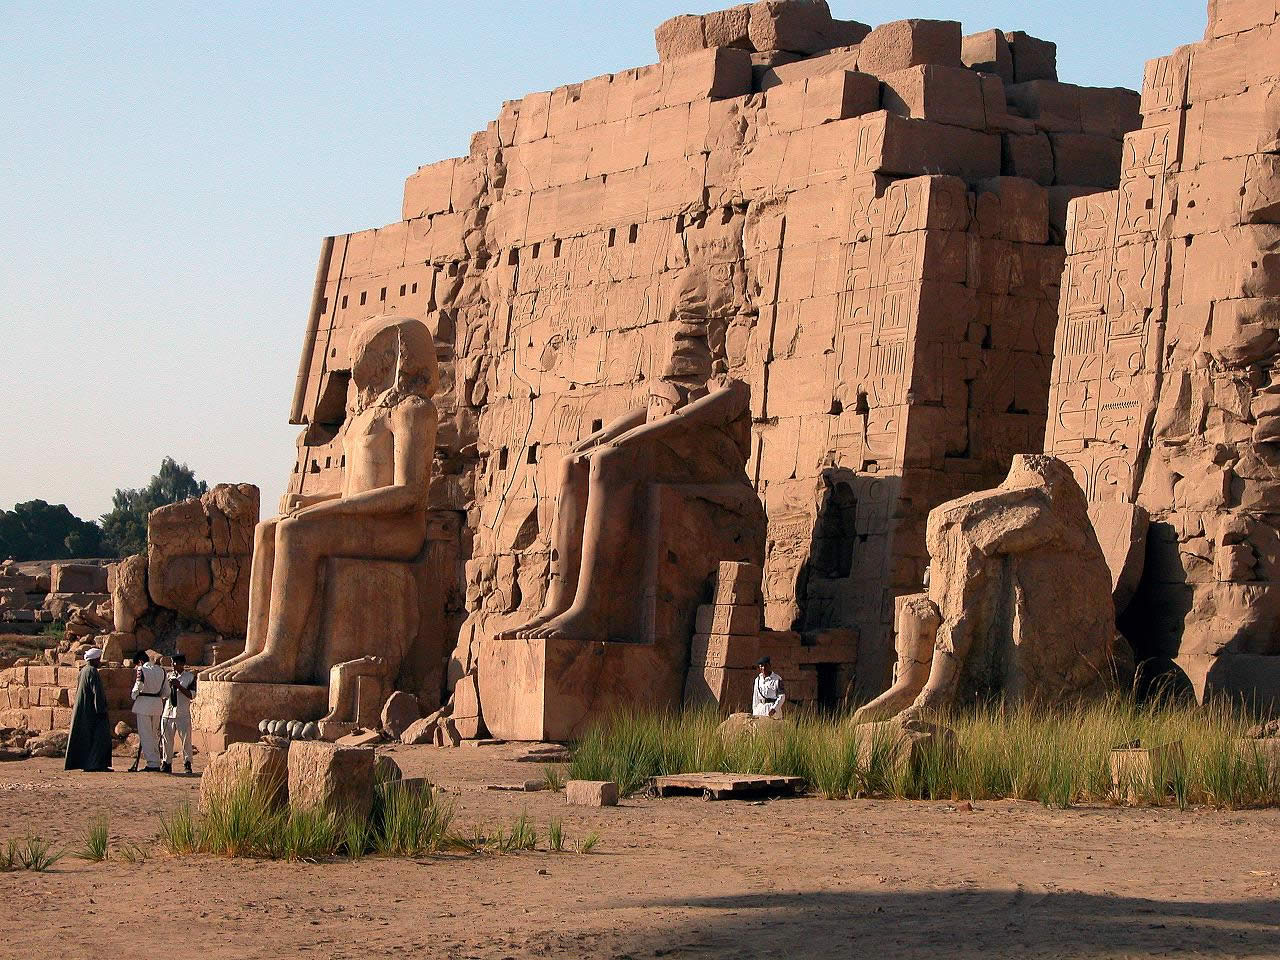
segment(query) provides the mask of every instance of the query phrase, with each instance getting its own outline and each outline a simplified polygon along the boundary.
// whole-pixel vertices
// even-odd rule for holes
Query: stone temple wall
[[[1274,0],[1213,0],[1205,39],[1147,64],[1142,94],[1143,127],[1126,136],[1120,189],[1079,200],[1072,204],[1046,450],[1069,462],[1091,500],[1136,502],[1152,514],[1143,581],[1121,625],[1140,659],[1174,660],[1199,693],[1280,691],[1280,638],[1274,627],[1280,608],[1280,446],[1280,382],[1276,377],[1280,340],[1280,140],[1280,21]]]
[[[1053,45],[1023,34],[992,31],[965,37],[956,21],[902,21],[877,28],[831,18],[825,2],[785,0],[673,20],[658,29],[661,62],[510,101],[464,156],[423,167],[407,179],[401,222],[325,241],[291,420],[304,426],[290,492],[321,492],[337,483],[342,452],[333,445],[348,382],[347,336],[361,319],[388,311],[431,316],[445,383],[434,504],[465,516],[465,636],[528,619],[544,595],[558,462],[572,444],[638,403],[665,356],[671,325],[669,296],[679,269],[693,263],[733,290],[742,321],[731,328],[727,348],[733,372],[751,385],[755,440],[749,470],[769,517],[765,625],[776,630],[854,627],[860,632],[859,676],[867,693],[888,685],[893,659],[893,597],[919,588],[927,560],[923,531],[928,510],[947,499],[1000,483],[1014,454],[1042,448],[1047,411],[1067,202],[1118,184],[1122,138],[1139,124],[1137,94],[1058,83]]]

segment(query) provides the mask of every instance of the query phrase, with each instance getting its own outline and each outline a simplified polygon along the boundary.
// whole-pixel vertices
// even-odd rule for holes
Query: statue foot
[[[214,681],[221,681],[226,679],[232,669],[249,658],[252,655],[246,652],[235,656],[221,664],[219,664],[203,672],[202,679]]]
[[[585,611],[572,610],[555,617],[536,629],[521,632],[521,637],[527,639],[560,639],[586,641],[602,639],[599,624],[595,616]]]
[[[219,679],[228,682],[255,683],[289,683],[293,681],[292,671],[288,670],[275,656],[262,652],[249,657],[243,661],[220,672]]]

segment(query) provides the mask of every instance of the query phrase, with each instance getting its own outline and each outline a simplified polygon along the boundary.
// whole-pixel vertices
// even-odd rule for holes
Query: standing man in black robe
[[[66,754],[65,770],[81,769],[87,772],[111,772],[111,739],[109,727],[107,695],[98,668],[102,653],[101,649],[93,648],[84,654],[85,665],[80,672]]]

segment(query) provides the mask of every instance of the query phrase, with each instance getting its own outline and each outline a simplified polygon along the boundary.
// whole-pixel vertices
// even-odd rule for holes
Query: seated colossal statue
[[[255,532],[245,653],[206,673],[209,680],[261,684],[320,684],[328,682],[331,667],[372,655],[384,663],[388,679],[394,679],[416,625],[417,610],[399,610],[412,602],[413,579],[392,566],[379,572],[378,563],[408,563],[421,555],[428,536],[428,500],[438,416],[432,398],[439,384],[435,345],[429,328],[419,319],[394,315],[371,318],[355,330],[350,347],[351,381],[341,438],[344,462],[340,492],[329,495],[286,498],[283,516],[260,523]],[[370,584],[389,594],[378,602],[406,623],[401,631],[388,630],[387,649],[353,649],[350,630],[315,628],[316,609],[322,594],[343,621],[366,617],[366,611],[347,609],[370,603]],[[353,560],[360,570],[343,572]]]
[[[634,593],[637,585],[617,582],[622,557],[644,538],[635,525],[644,514],[640,502],[652,485],[748,484],[744,470],[750,446],[750,393],[745,383],[728,377],[724,351],[726,318],[709,287],[705,272],[687,269],[675,294],[675,325],[668,362],[660,375],[650,382],[647,407],[638,407],[579,442],[561,463],[559,494],[552,533],[550,585],[541,611],[526,625],[504,632],[503,638],[597,640],[610,638],[611,609]]]

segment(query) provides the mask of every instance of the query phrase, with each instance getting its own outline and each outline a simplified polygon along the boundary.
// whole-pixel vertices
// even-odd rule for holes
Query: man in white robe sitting
[[[783,705],[786,700],[783,678],[772,670],[770,657],[765,656],[758,661],[758,674],[754,682],[752,702],[752,714],[756,717],[780,718]]]

